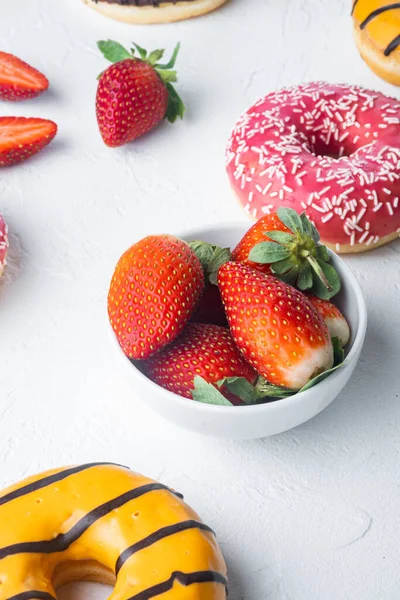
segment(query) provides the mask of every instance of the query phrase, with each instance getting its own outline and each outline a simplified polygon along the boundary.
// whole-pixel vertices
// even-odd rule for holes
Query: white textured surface
[[[3,49],[15,52],[43,70],[51,80],[52,90],[40,99],[17,105],[1,104],[1,113],[51,117],[60,125],[59,137],[49,149],[25,165],[0,172],[0,207],[11,228],[11,260],[0,289],[0,485],[51,466],[100,459],[116,460],[179,488],[217,532],[231,570],[231,600],[391,600],[398,596],[400,516],[398,506],[400,478],[399,332],[399,242],[367,255],[348,259],[364,288],[368,303],[370,324],[364,353],[350,385],[324,413],[300,428],[277,437],[254,443],[228,443],[195,437],[160,420],[135,401],[128,383],[117,379],[107,333],[105,298],[110,275],[118,257],[135,239],[151,232],[180,230],[196,224],[244,218],[231,195],[223,169],[224,145],[236,117],[257,97],[280,86],[315,79],[359,83],[400,97],[400,92],[376,78],[359,59],[351,38],[350,0],[235,0],[212,16],[171,26],[133,27],[106,20],[74,0],[1,0],[0,37]],[[172,127],[166,125],[134,145],[118,150],[107,149],[100,140],[94,114],[95,78],[105,65],[94,43],[104,37],[171,49],[178,38],[182,41],[179,88],[189,108],[186,120]],[[105,597],[91,586],[94,597]]]

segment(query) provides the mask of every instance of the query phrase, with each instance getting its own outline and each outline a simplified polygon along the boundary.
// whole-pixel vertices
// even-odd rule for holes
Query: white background
[[[377,79],[360,60],[351,36],[350,0],[233,0],[216,14],[170,26],[134,27],[107,20],[75,0],[0,0],[0,38],[3,49],[16,53],[47,73],[52,89],[40,99],[17,104],[1,103],[0,113],[53,118],[61,128],[57,140],[44,152],[24,165],[0,171],[0,207],[11,229],[11,257],[0,291],[0,486],[53,466],[96,460],[118,461],[178,488],[217,532],[230,569],[232,600],[393,600],[399,596],[400,478],[399,332],[400,242],[348,260],[364,289],[369,309],[369,329],[361,361],[348,387],[324,413],[298,429],[270,439],[248,443],[229,442],[197,437],[162,421],[138,402],[128,380],[120,379],[108,334],[105,301],[112,270],[121,253],[138,238],[153,232],[174,232],[199,224],[246,219],[231,194],[224,171],[224,147],[236,117],[258,97],[281,86],[316,79],[362,84],[400,97],[400,91]],[[128,44],[132,39],[147,48],[166,47],[170,52],[178,39],[183,43],[179,62],[179,89],[189,109],[184,122],[160,127],[156,132],[122,149],[107,149],[100,140],[95,117],[96,75],[106,66],[96,47],[96,41],[109,37]],[[62,599],[86,597],[81,591],[59,593]],[[90,586],[94,598],[104,598],[106,592]]]

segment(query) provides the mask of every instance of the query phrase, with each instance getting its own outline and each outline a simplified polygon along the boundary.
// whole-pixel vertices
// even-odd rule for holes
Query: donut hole
[[[115,584],[115,575],[108,569],[96,562],[97,561],[69,561],[61,563],[55,568],[52,579],[53,585],[57,592],[57,600],[85,600],[89,597],[94,597],[98,600],[106,600],[112,592]]]
[[[312,154],[316,156],[334,158],[332,159],[338,159],[351,156],[359,148],[355,145],[345,139],[342,143],[333,139],[327,142],[318,137],[313,136],[308,140],[309,148]]]

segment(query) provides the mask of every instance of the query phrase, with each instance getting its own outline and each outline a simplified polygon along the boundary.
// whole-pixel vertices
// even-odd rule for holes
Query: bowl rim
[[[131,371],[133,376],[143,381],[144,385],[149,386],[149,392],[154,389],[154,393],[162,394],[178,408],[216,414],[230,414],[243,412],[255,414],[267,412],[278,412],[282,406],[286,408],[294,408],[314,395],[317,389],[321,392],[326,388],[331,385],[344,369],[349,368],[350,364],[355,360],[363,345],[367,327],[367,309],[365,299],[360,285],[354,274],[342,258],[328,248],[328,252],[339,262],[347,280],[350,281],[356,297],[359,317],[359,325],[350,351],[346,358],[342,368],[335,372],[312,388],[284,399],[284,402],[278,400],[261,404],[238,406],[223,406],[191,401],[163,388],[148,378],[130,361],[121,348],[110,324],[109,330],[120,357]],[[187,230],[179,232],[173,235],[185,240],[191,237],[195,238],[197,233],[201,230],[212,232],[219,232],[223,230],[228,230],[234,227],[247,226],[249,222],[239,221],[231,221],[227,222],[201,225],[197,228],[193,227]]]

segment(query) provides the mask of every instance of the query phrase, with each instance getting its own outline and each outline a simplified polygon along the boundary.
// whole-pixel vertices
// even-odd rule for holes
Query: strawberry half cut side
[[[257,243],[251,250],[248,258],[255,263],[271,265],[271,271],[276,277],[289,284],[294,286],[303,291],[309,291],[314,295],[327,301],[339,292],[341,285],[340,279],[336,270],[330,263],[330,254],[326,247],[319,243],[320,237],[317,230],[303,212],[300,216],[294,209],[280,207],[277,212],[278,217],[289,231],[274,230],[264,232],[269,241]]]

